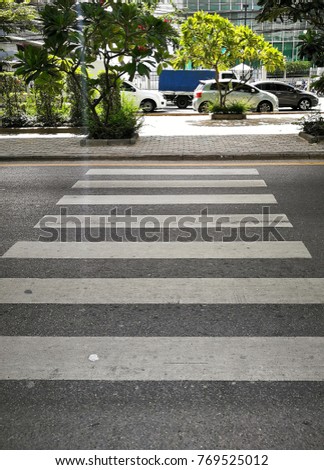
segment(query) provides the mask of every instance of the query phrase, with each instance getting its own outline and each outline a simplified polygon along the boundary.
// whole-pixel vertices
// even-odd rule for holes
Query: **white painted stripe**
[[[273,204],[278,203],[272,194],[197,194],[149,195],[134,195],[68,195],[64,196],[58,201],[57,205],[153,205],[163,205],[168,204],[172,205],[187,204],[268,204]]]
[[[246,226],[257,227],[268,227],[272,224],[276,227],[294,227],[289,221],[287,215],[283,214],[208,214],[207,222],[205,216],[196,214],[190,215],[135,215],[130,216],[122,215],[118,216],[104,215],[96,215],[70,214],[66,216],[54,215],[46,215],[36,224],[34,228],[44,228],[48,227],[59,228],[91,227],[95,228],[100,227],[110,227],[112,223],[121,228],[128,227],[138,228],[152,226],[166,228],[178,228],[182,226],[198,228],[201,227],[220,227],[242,227]]]
[[[303,242],[298,241],[230,242],[205,242],[201,241],[195,242],[124,242],[120,243],[112,242],[54,242],[22,241],[13,245],[2,257],[7,258],[49,258],[54,259],[65,258],[88,259],[94,258],[99,259],[144,259],[189,259],[236,259],[245,258],[249,259],[262,258],[312,258]]]
[[[238,168],[221,168],[216,169],[214,168],[210,169],[206,168],[192,168],[188,169],[178,168],[164,168],[154,169],[148,168],[142,167],[144,168],[128,168],[104,169],[100,168],[92,169],[88,170],[86,174],[89,175],[159,175],[191,175],[195,176],[204,175],[258,175],[259,173],[256,169]]]
[[[45,303],[52,304],[320,304],[324,303],[324,278],[112,278],[48,278],[44,279],[32,278],[1,278],[0,283],[0,303],[29,304]]]
[[[93,189],[98,188],[166,188],[171,187],[194,188],[236,188],[259,187],[265,187],[267,186],[264,180],[80,180],[73,185],[73,188],[89,188]]]
[[[136,380],[155,381],[176,381],[181,380],[210,381],[324,381],[324,338],[320,337],[185,337],[2,337],[1,342],[2,366],[0,376],[0,380],[83,380],[130,381]],[[90,355],[96,355],[96,362],[89,360]]]

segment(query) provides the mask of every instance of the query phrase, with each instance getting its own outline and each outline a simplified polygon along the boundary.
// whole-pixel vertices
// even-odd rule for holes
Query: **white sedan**
[[[157,109],[165,108],[167,104],[166,100],[160,92],[152,90],[143,90],[136,87],[130,82],[124,81],[121,87],[122,92],[128,97],[132,97],[137,105],[145,112],[148,113],[155,111]]]
[[[249,104],[252,110],[260,112],[265,112],[278,111],[278,98],[274,95],[268,92],[262,91],[257,88],[246,83],[242,83],[236,80],[221,80],[219,81],[221,88],[233,90],[227,95],[226,102],[229,103],[244,100]],[[206,80],[200,82],[194,93],[193,108],[199,112],[206,112],[209,104],[215,102],[219,93],[217,84],[215,80]]]

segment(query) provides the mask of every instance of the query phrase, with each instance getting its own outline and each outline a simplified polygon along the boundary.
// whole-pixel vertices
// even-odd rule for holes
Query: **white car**
[[[144,112],[149,113],[159,109],[165,108],[167,104],[166,100],[163,95],[159,92],[154,90],[143,90],[136,87],[130,82],[124,81],[121,86],[121,89],[125,96],[133,98],[135,102]]]
[[[274,95],[268,92],[262,91],[257,88],[246,83],[242,83],[237,80],[220,80],[219,82],[222,88],[232,87],[234,89],[227,95],[226,102],[231,103],[243,100],[248,102],[252,111],[263,112],[267,112],[278,111],[278,98]],[[201,112],[206,112],[209,104],[215,102],[219,93],[216,81],[214,80],[206,80],[200,82],[194,93],[193,106],[194,110]]]

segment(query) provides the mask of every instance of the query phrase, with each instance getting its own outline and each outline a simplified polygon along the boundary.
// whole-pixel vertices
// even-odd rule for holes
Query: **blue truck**
[[[194,91],[199,84],[200,80],[207,80],[215,78],[215,70],[163,70],[160,75],[159,80],[159,90],[164,96],[167,101],[175,104],[178,108],[183,109],[190,105],[193,99]],[[237,78],[234,72],[230,71],[220,73],[222,79],[235,79]]]

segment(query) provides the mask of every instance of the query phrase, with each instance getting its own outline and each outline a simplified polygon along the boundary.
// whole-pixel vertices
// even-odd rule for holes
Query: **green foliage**
[[[258,0],[258,5],[262,8],[256,19],[261,22],[266,21],[273,21],[279,19],[283,21],[288,19],[293,22],[304,21],[318,29],[324,30],[323,0],[308,0],[304,1],[290,0]]]
[[[286,62],[285,65],[286,73],[286,77],[304,77],[309,75],[309,71],[311,67],[311,62],[307,61],[292,61],[290,62]],[[268,77],[273,77],[280,78],[284,77],[284,73],[282,70],[278,69],[273,72],[274,73],[270,73],[269,72]]]
[[[287,62],[286,65],[286,69],[287,75],[300,74],[308,75],[310,67],[311,67],[311,62],[307,61],[295,61],[293,62]]]
[[[19,4],[11,1],[5,0],[1,0],[0,7],[0,29],[6,34],[12,33],[16,33],[27,30],[33,31],[37,31],[37,24],[34,22],[37,17],[37,10],[33,7],[27,4],[27,2],[21,3]]]
[[[107,126],[98,125],[97,123],[90,120],[89,131],[89,137],[95,139],[115,139],[130,138],[141,126],[143,122],[142,117],[139,113],[139,109],[133,102],[133,101],[123,96],[121,98],[121,107],[117,110],[109,114]],[[101,112],[105,112],[103,108]]]
[[[244,114],[250,110],[251,108],[247,101],[243,100],[234,101],[229,104],[225,106],[220,105],[219,99],[215,101],[208,106],[208,110],[210,113],[229,114]]]
[[[313,136],[324,136],[324,119],[321,114],[322,113],[316,112],[311,114],[306,117],[303,117],[299,122],[302,131]]]
[[[81,74],[76,74],[74,76],[70,75],[67,75],[67,96],[69,104],[70,111],[69,118],[70,123],[74,126],[83,126],[87,124],[87,112],[82,93],[81,89],[87,85],[83,82]]]
[[[57,61],[55,57],[49,55],[46,49],[39,48],[28,44],[23,50],[19,51],[16,55],[19,62],[15,66],[17,75],[23,76],[27,84],[39,78],[42,80],[42,78],[52,77],[59,78],[61,77],[61,71],[59,67],[57,67]]]
[[[260,61],[269,72],[278,68],[284,68],[284,56],[261,36],[256,34],[248,26],[235,26],[227,19],[215,14],[211,14],[200,11],[191,16],[182,24],[181,28],[180,47],[173,62],[174,68],[184,68],[185,64],[190,60],[194,68],[199,68],[214,69],[217,84],[219,80],[219,72],[235,66],[237,62],[251,63],[256,60]],[[222,107],[226,102],[227,92],[220,97]]]
[[[298,54],[301,59],[305,58],[309,61],[315,65],[320,67],[324,65],[324,33],[320,33],[313,30],[309,30],[305,33],[300,35],[298,39],[302,42],[298,46],[299,50]]]
[[[79,3],[74,0],[56,0],[53,4],[45,6],[40,14],[43,27],[44,47],[40,49],[30,46],[17,55],[19,61],[16,73],[23,76],[28,82],[40,78],[45,74],[56,79],[63,73],[71,77],[78,90],[77,96],[81,96],[91,121],[99,128],[111,125],[110,113],[115,115],[114,103],[120,77],[127,74],[132,78],[136,72],[142,75],[148,75],[151,67],[156,63],[166,66],[170,57],[168,50],[169,45],[176,43],[177,33],[170,22],[154,16],[151,12],[149,2],[144,1],[141,3],[133,1],[125,2],[121,0],[107,0],[102,6],[99,2]],[[92,79],[88,71],[99,57],[103,64],[104,78]],[[79,74],[81,78],[75,78]]]
[[[26,125],[28,119],[25,113],[26,109],[26,98],[27,96],[26,87],[23,81],[13,75],[13,73],[7,72],[2,72],[0,75],[0,87],[2,91],[1,98],[1,103],[3,107],[3,116],[2,123],[3,127],[20,127]]]
[[[34,83],[33,90],[35,100],[36,112],[36,116],[38,123],[44,126],[55,127],[62,124],[66,120],[67,116],[64,116],[64,106],[63,108],[64,100],[63,98],[64,84],[63,80],[56,80],[49,76],[44,76],[36,79]]]
[[[322,74],[320,78],[313,82],[312,85],[318,93],[324,93],[324,74]]]
[[[28,89],[24,81],[20,79],[11,72],[0,73],[0,86],[3,91],[1,104],[3,105],[3,110],[2,127],[9,127],[53,126],[57,126],[68,120],[69,111],[64,96],[64,85],[63,81],[56,81],[51,77],[36,80]]]

